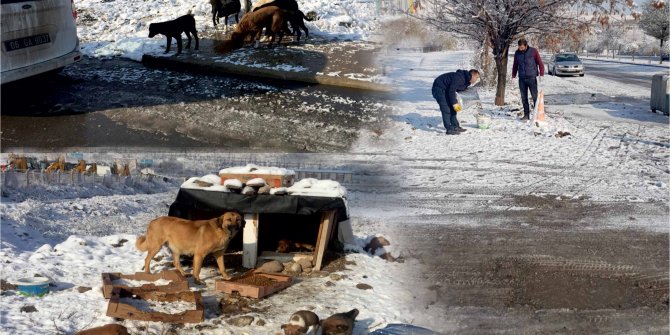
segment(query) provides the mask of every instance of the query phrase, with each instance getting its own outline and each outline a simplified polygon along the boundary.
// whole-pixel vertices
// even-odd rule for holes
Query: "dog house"
[[[313,245],[315,249],[310,253],[314,271],[321,269],[325,251],[333,240],[337,238],[338,225],[348,219],[345,197],[322,192],[296,192],[283,195],[269,194],[260,194],[246,195],[225,189],[220,184],[203,182],[192,177],[181,186],[176,198],[169,208],[169,215],[191,220],[208,219],[219,216],[226,211],[234,211],[244,214],[245,225],[242,231],[241,244],[243,255],[243,266],[247,268],[255,268],[260,257],[293,257],[289,254],[278,255],[275,251],[280,240],[285,239]],[[236,239],[239,246],[239,233],[232,242],[230,247],[234,248]],[[218,176],[211,175],[202,178],[211,182],[213,178]],[[323,181],[336,184],[340,188],[338,183],[331,181]],[[320,182],[313,179],[308,182]]]

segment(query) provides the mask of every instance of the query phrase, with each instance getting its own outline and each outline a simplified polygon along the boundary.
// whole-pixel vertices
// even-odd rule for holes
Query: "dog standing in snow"
[[[193,16],[189,10],[189,13],[174,20],[162,22],[152,23],[149,26],[149,33],[148,37],[152,38],[158,34],[166,35],[167,41],[166,49],[164,53],[168,53],[170,50],[172,38],[176,38],[178,50],[176,54],[180,54],[182,50],[182,42],[181,35],[183,31],[189,40],[185,48],[189,49],[191,44],[191,38],[190,34],[193,34],[195,41],[195,50],[199,50],[199,37],[198,39],[194,16]]]
[[[312,334],[315,335],[318,333],[319,325],[319,319],[317,315],[313,312],[304,310],[300,310],[292,314],[289,320],[289,324],[283,324],[280,328],[284,330],[284,335],[303,335],[308,333],[310,326],[312,329]]]
[[[149,224],[146,235],[138,237],[136,244],[136,248],[141,251],[147,251],[144,268],[144,273],[150,273],[150,263],[153,258],[160,250],[165,243],[171,251],[174,265],[181,274],[185,275],[180,263],[180,255],[193,255],[193,275],[195,284],[200,284],[199,276],[203,260],[207,254],[213,253],[216,259],[222,277],[227,280],[231,278],[225,271],[224,254],[230,242],[242,226],[242,218],[240,214],[233,212],[226,212],[222,216],[208,220],[197,220],[193,221],[175,217],[165,216],[152,220]]]

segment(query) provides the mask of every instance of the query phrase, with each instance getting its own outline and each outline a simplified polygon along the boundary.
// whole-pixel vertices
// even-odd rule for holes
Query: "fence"
[[[85,185],[102,184],[109,187],[115,185],[123,184],[127,186],[132,186],[135,181],[141,180],[150,182],[155,178],[160,178],[164,181],[164,178],[150,175],[145,175],[123,176],[110,174],[102,176],[95,174],[87,174],[76,172],[64,172],[58,171],[49,173],[42,171],[31,170],[25,171],[9,170],[0,173],[0,178],[3,188],[21,188],[37,186],[70,185],[70,186]]]

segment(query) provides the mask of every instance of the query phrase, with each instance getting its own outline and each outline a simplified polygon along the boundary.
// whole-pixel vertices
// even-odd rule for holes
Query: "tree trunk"
[[[495,55],[495,59],[497,72],[497,85],[495,103],[496,106],[503,106],[505,103],[506,76],[507,72],[508,56],[509,50],[509,46],[506,46],[501,54],[502,55]]]

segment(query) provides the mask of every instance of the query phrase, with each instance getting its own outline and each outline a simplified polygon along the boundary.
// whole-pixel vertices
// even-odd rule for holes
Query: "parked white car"
[[[577,55],[572,53],[560,53],[553,55],[547,64],[548,72],[551,75],[559,76],[560,75],[575,75],[584,76],[585,72],[585,69],[583,64]]]
[[[81,56],[76,28],[76,11],[72,0],[1,0],[1,36],[2,42],[1,65],[1,78],[0,83],[3,84],[49,71],[57,71],[68,65],[80,60]]]

